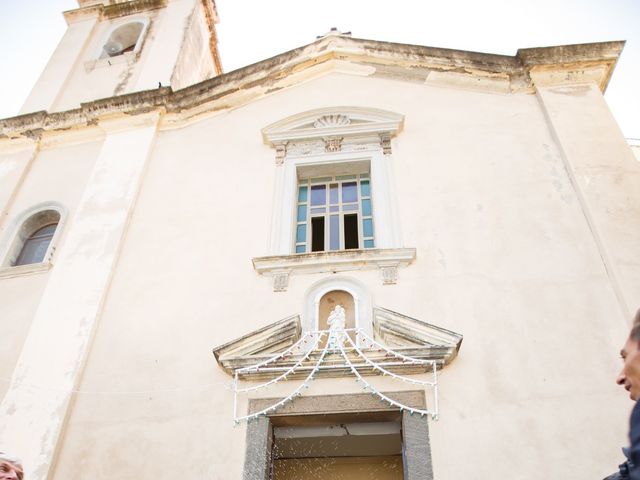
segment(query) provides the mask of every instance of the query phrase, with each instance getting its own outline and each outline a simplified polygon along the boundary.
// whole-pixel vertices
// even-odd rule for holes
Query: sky
[[[220,21],[218,28],[220,57],[227,72],[312,42],[333,26],[358,38],[500,54],[515,55],[519,48],[525,48],[616,40],[626,40],[626,44],[606,93],[605,97],[626,138],[640,139],[640,0],[363,0],[216,0]],[[0,56],[2,67],[0,78],[0,119],[17,113],[66,28],[61,11],[77,8],[77,0],[0,0]]]

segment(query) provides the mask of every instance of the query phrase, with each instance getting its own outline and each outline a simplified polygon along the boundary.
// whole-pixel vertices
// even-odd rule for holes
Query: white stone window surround
[[[96,68],[109,66],[121,63],[125,63],[132,64],[137,58],[138,54],[141,49],[148,30],[150,21],[148,17],[142,16],[138,16],[131,18],[128,17],[119,21],[113,23],[110,27],[100,38],[89,59],[84,64],[85,70],[88,72]],[[114,31],[121,27],[133,23],[141,23],[143,25],[133,50],[116,56],[110,57],[100,58],[102,54],[104,46],[109,40]]]
[[[287,289],[289,274],[293,272],[307,273],[366,268],[381,268],[385,285],[397,282],[396,266],[410,264],[416,256],[415,249],[402,248],[401,234],[394,182],[391,140],[402,128],[404,117],[398,114],[377,109],[357,107],[329,107],[301,113],[275,123],[263,129],[264,142],[276,149],[276,168],[272,224],[268,257],[257,257],[253,259],[254,268],[260,273],[274,277],[274,290],[283,291]],[[375,245],[373,249],[349,250],[295,254],[295,236],[298,183],[299,178],[357,173],[367,171],[370,176]]]
[[[396,197],[393,185],[392,157],[390,150],[390,138],[400,131],[404,118],[400,115],[380,110],[355,107],[331,107],[312,111],[290,117],[263,129],[264,141],[276,148],[277,156],[277,166],[273,217],[270,246],[270,255],[286,255],[295,252],[295,218],[299,172],[304,172],[301,177],[322,176],[329,170],[348,173],[349,164],[364,162],[369,164],[371,183],[376,248],[397,248],[401,246],[400,229],[395,201]],[[287,152],[298,142],[320,140],[325,140],[325,151],[310,151]],[[334,124],[312,128],[305,128],[306,124],[332,117],[337,119]],[[339,151],[326,151],[336,149],[328,143],[336,137],[340,140]],[[342,118],[350,119],[352,123],[346,124]],[[340,171],[340,165],[344,165],[345,169]]]
[[[12,277],[47,271],[51,268],[53,258],[65,224],[67,216],[67,209],[61,204],[57,202],[44,202],[33,206],[14,218],[7,228],[0,244],[0,278]],[[58,213],[59,217],[58,223],[54,234],[41,263],[14,266],[12,264],[20,253],[24,243],[24,232],[20,231],[27,222],[31,219],[47,211],[54,211]],[[38,228],[34,225],[31,229]]]
[[[309,173],[299,173],[312,169],[316,172],[314,176],[323,176],[325,171],[336,170],[342,174],[347,174],[351,172],[349,166],[357,163],[369,165],[369,169],[373,212],[374,234],[376,248],[395,248],[400,246],[399,224],[396,216],[392,214],[393,209],[391,189],[389,160],[380,149],[376,151],[362,152],[342,152],[304,157],[287,157],[283,167],[279,167],[284,173],[282,182],[280,215],[282,219],[274,219],[272,233],[272,241],[271,248],[273,253],[282,255],[295,253],[295,242],[296,210],[299,178],[309,178]],[[281,224],[281,228],[274,228],[277,223]],[[344,170],[340,170],[340,165],[344,165]]]

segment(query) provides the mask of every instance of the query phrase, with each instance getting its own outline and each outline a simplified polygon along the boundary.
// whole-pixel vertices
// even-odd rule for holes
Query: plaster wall
[[[149,45],[155,36],[157,27],[156,23],[162,14],[161,9],[127,17],[101,21],[97,22],[93,32],[85,41],[81,54],[74,68],[69,70],[69,79],[59,93],[52,107],[52,111],[61,111],[77,108],[84,102],[130,92],[134,81],[140,73],[141,67],[148,54]],[[129,52],[119,56],[100,59],[104,43],[108,40],[109,33],[113,29],[128,22],[130,20],[149,20],[141,47],[137,52]]]
[[[157,88],[160,81],[164,87],[171,84],[172,74],[179,58],[180,51],[184,46],[183,41],[189,30],[192,16],[197,8],[197,0],[173,0],[162,11],[162,15],[159,20],[153,41],[149,42],[147,55],[140,69],[140,73],[136,80],[132,82],[127,92],[140,91]]]
[[[81,103],[122,94],[157,88],[159,82],[166,86],[170,84],[172,74],[178,58],[190,17],[196,5],[195,0],[173,0],[165,7],[122,17],[100,20],[94,18],[72,23],[23,108],[22,113],[38,110],[61,111],[78,108]],[[150,21],[144,32],[141,47],[119,56],[100,59],[102,48],[113,28],[137,20]]]
[[[0,155],[0,233],[4,230],[3,226],[6,222],[8,211],[17,192],[18,191],[35,155],[37,154],[37,146],[35,142],[29,142],[28,144],[16,151],[10,152],[2,152]]]
[[[114,262],[119,253],[121,240],[146,162],[149,148],[154,138],[156,116],[145,119],[137,118],[135,126],[128,122],[125,129],[118,121],[101,125],[107,132],[87,181],[67,235],[62,240],[56,263],[44,290],[14,369],[10,387],[0,405],[0,438],[10,438],[15,449],[21,451],[27,478],[48,479],[53,459],[66,420],[73,391],[83,367],[86,355],[110,280]],[[58,188],[63,188],[64,184],[64,180],[58,182]]]
[[[5,248],[12,238],[17,226],[15,222],[23,212],[39,204],[53,202],[63,206],[69,217],[73,215],[100,147],[100,141],[82,144],[35,151],[31,149],[3,157],[4,165],[22,165],[28,162],[28,168],[23,180],[14,184],[15,189],[11,201],[6,204],[5,214],[0,225],[0,255],[5,255]],[[44,270],[37,273],[18,277],[0,276],[0,329],[3,333],[0,339],[0,350],[2,357],[0,364],[0,400],[4,396],[26,338],[42,294],[49,277],[49,272]],[[71,225],[66,221],[58,242],[62,244]],[[56,263],[55,254],[51,262]]]
[[[200,6],[193,9],[191,14],[187,20],[185,27],[182,45],[175,67],[171,77],[171,85],[174,91],[207,79],[215,76],[215,68],[209,46],[209,32],[203,10]]]
[[[19,113],[26,113],[44,110],[51,111],[56,108],[58,97],[68,88],[70,73],[81,67],[80,63],[86,44],[95,28],[97,23],[97,18],[90,18],[70,24],[67,30],[21,109]],[[78,102],[73,106],[78,106]]]
[[[637,303],[640,296],[640,259],[637,254],[637,246],[640,242],[640,230],[636,221],[640,216],[640,197],[634,191],[640,183],[640,169],[636,160],[596,85],[591,85],[543,88],[539,89],[539,97],[553,133],[558,139],[567,169],[575,185],[587,219],[607,268],[607,273],[618,297],[623,316],[630,320],[638,307]],[[583,101],[571,101],[577,98]]]
[[[640,145],[631,145],[631,149],[636,159],[636,160],[640,162]]]
[[[292,114],[333,105],[368,106],[405,114],[405,128],[392,143],[391,173],[398,202],[403,246],[417,247],[417,262],[399,271],[398,285],[382,285],[378,271],[346,271],[338,276],[358,279],[370,289],[374,304],[465,334],[460,356],[441,373],[441,420],[430,425],[435,479],[512,477],[581,479],[610,473],[618,462],[630,403],[613,383],[620,364],[616,356],[628,328],[585,213],[562,158],[561,147],[536,96],[490,94],[376,78],[330,74],[183,127],[159,132],[113,277],[57,459],[54,478],[104,478],[118,476],[207,479],[240,478],[244,452],[244,427],[232,427],[230,379],[216,364],[210,349],[291,314],[305,312],[304,298],[314,284],[332,274],[292,275],[287,293],[273,293],[270,279],[255,274],[250,257],[268,254],[276,169],[273,150],[263,144],[259,129]],[[340,393],[361,391],[352,380],[318,380],[314,393]],[[603,183],[602,198],[624,194],[637,199],[637,190],[625,183]],[[600,103],[598,97],[572,96],[568,109],[594,108],[572,105]],[[567,458],[567,445],[590,454],[573,461]],[[376,383],[385,390],[403,388],[385,378]],[[639,228],[628,215],[610,219]],[[287,384],[268,393],[275,395],[290,388]],[[624,166],[638,172],[638,164]]]

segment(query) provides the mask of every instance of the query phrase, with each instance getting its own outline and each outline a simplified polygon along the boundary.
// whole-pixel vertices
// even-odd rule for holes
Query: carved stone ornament
[[[273,292],[283,292],[287,290],[288,286],[289,276],[289,272],[278,272],[273,277]]]
[[[325,152],[338,152],[342,150],[342,145],[343,137],[324,137],[323,140],[325,143]]]
[[[347,116],[340,114],[335,114],[333,115],[325,115],[318,118],[313,124],[315,128],[322,128],[339,127],[348,125],[352,122]]]
[[[380,269],[383,282],[384,285],[396,284],[398,280],[398,270],[396,265],[391,266],[381,266]]]
[[[391,153],[391,138],[389,134],[385,133],[380,135],[380,144],[385,155],[390,155]]]
[[[287,142],[281,142],[283,143],[276,144],[276,164],[278,165],[282,165],[286,156],[287,152]]]

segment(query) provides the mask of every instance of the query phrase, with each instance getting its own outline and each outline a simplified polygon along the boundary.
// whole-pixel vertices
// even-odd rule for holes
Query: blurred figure
[[[627,457],[627,461],[619,465],[619,471],[605,478],[604,480],[640,480],[640,470],[635,467],[640,461],[640,408],[637,403],[640,398],[640,310],[638,310],[635,315],[632,327],[628,337],[620,353],[623,360],[623,366],[616,380],[617,384],[622,386],[629,392],[629,396],[636,404],[632,412],[630,423],[630,434],[631,448],[623,448],[623,454]]]
[[[0,452],[0,480],[23,480],[24,474],[21,462],[19,459],[4,452]]]

